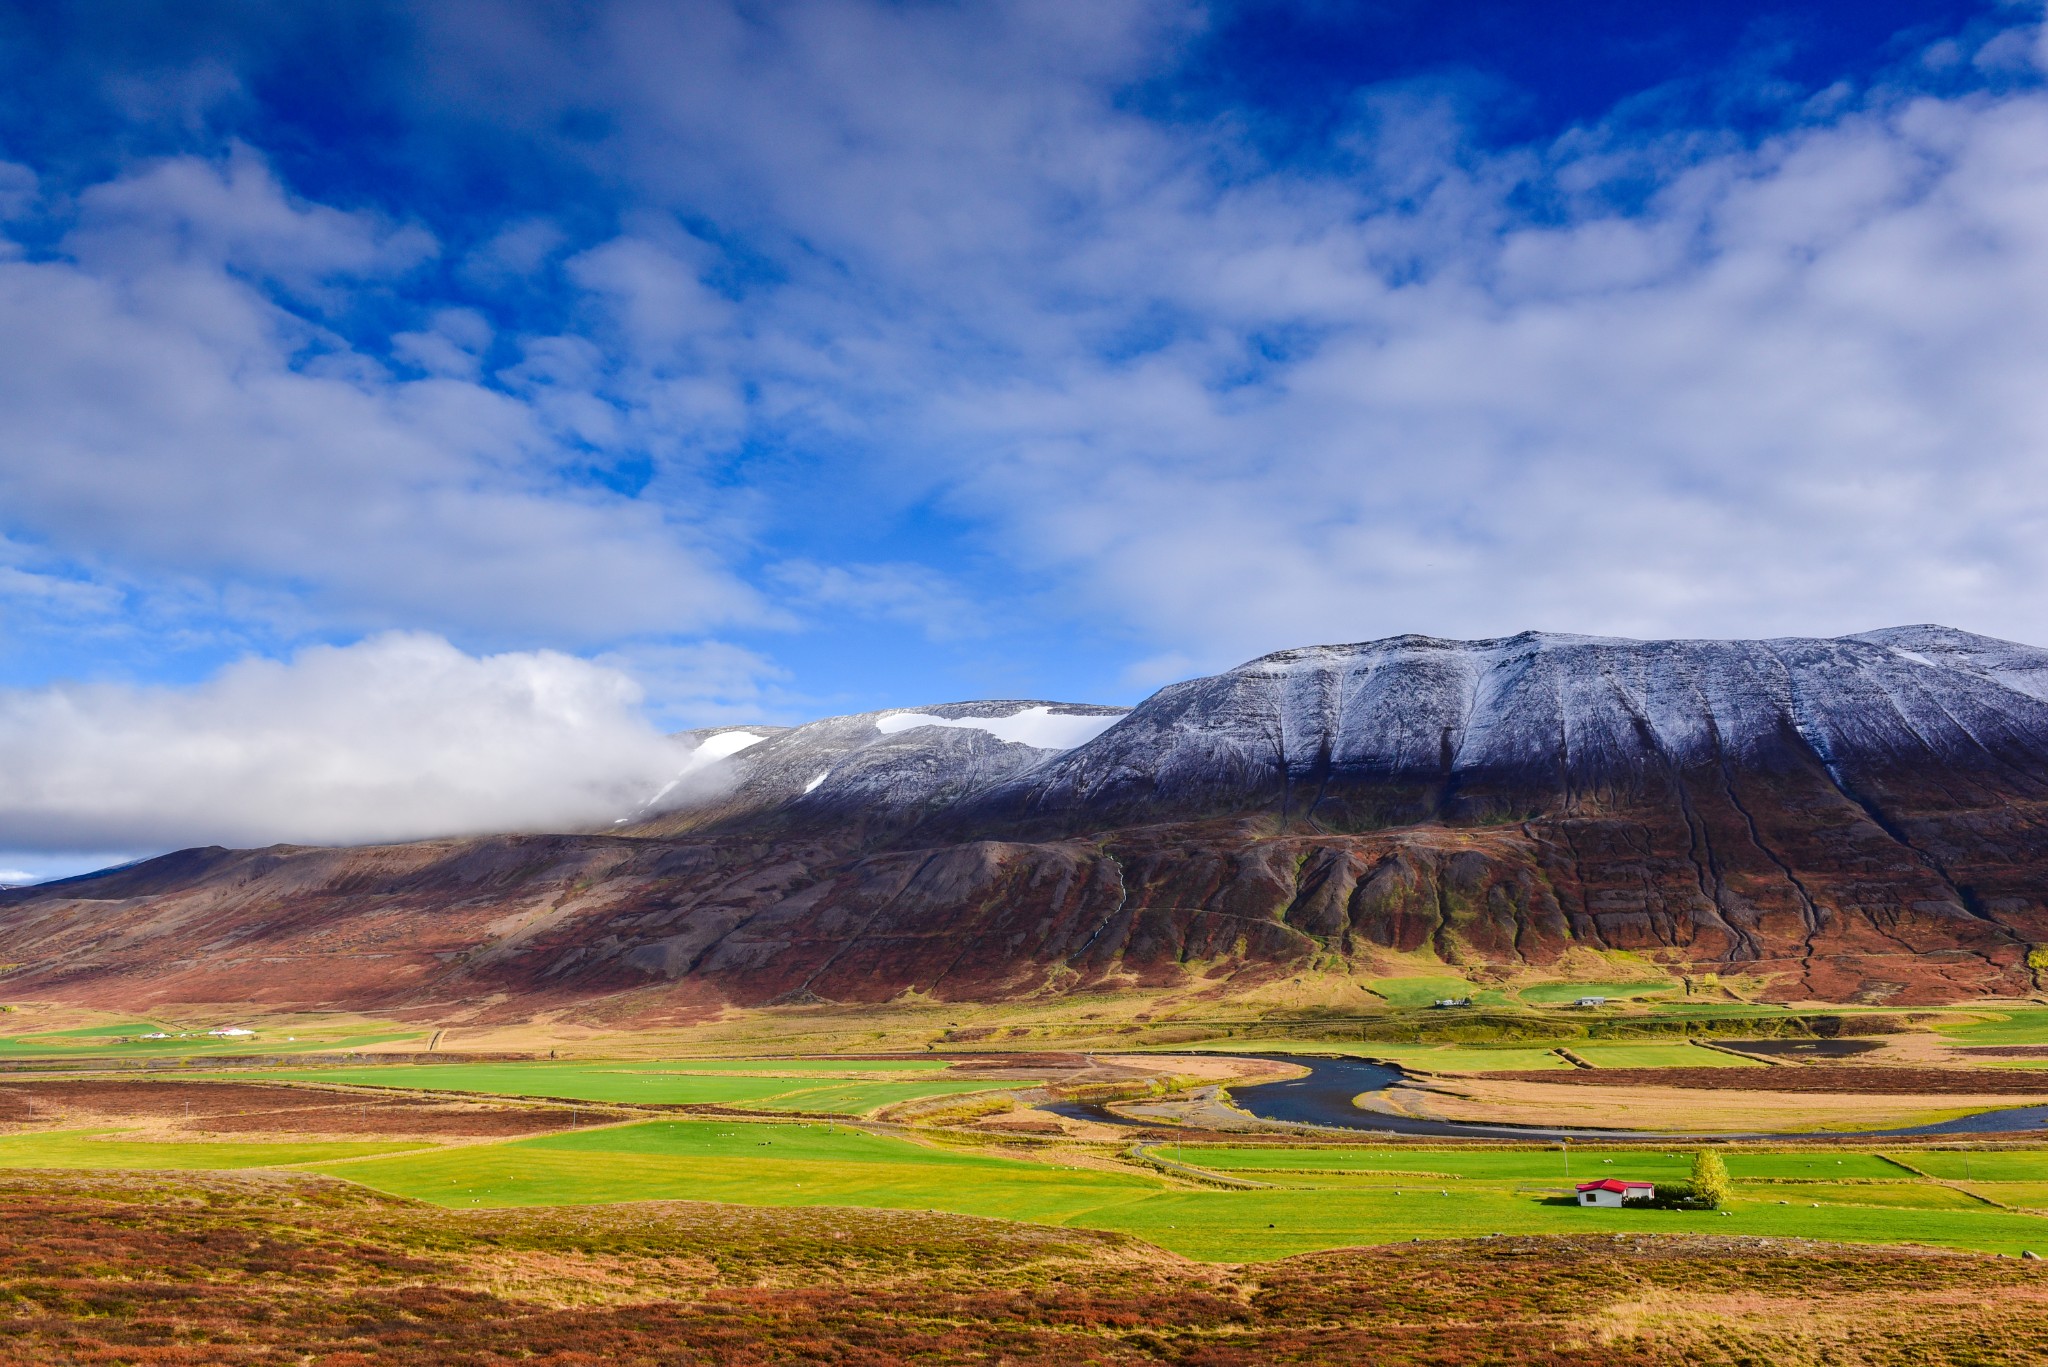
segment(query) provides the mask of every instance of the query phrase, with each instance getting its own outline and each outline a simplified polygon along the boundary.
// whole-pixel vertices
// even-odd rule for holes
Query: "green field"
[[[226,1170],[283,1166],[375,1156],[419,1148],[417,1143],[365,1141],[263,1142],[157,1142],[120,1139],[121,1131],[82,1131],[72,1130],[0,1136],[0,1167],[87,1169],[147,1169]]]
[[[1581,1209],[1569,1201],[1570,1182],[1605,1175],[1657,1181],[1684,1180],[1692,1152],[1662,1149],[1201,1146],[1156,1148],[1160,1156],[1274,1186],[1254,1191],[1177,1188],[1150,1166],[1076,1167],[1049,1157],[880,1134],[831,1122],[764,1122],[693,1118],[652,1120],[503,1141],[432,1146],[401,1142],[150,1142],[121,1131],[42,1132],[0,1137],[0,1167],[194,1170],[297,1166],[449,1209],[591,1204],[671,1199],[782,1207],[850,1207],[936,1211],[1127,1232],[1189,1257],[1238,1262],[1348,1245],[1495,1234],[1595,1232],[1708,1232],[1935,1245],[2006,1252],[2048,1248],[2048,1218],[1986,1205],[1968,1192],[2023,1207],[2048,1194],[2048,1152],[1913,1151],[1901,1159],[1922,1171],[1970,1181],[1961,1189],[1922,1179],[1879,1154],[1731,1149],[1724,1154],[1737,1189],[1727,1213]]]
[[[1683,986],[1669,979],[1538,984],[1522,988],[1516,993],[1522,1001],[1542,1005],[1568,1004],[1583,997],[1606,997],[1609,1001],[1638,999],[1679,992]]]
[[[1465,978],[1435,976],[1372,978],[1365,986],[1393,1006],[1406,1009],[1429,1008],[1436,1000],[1469,998],[1477,1006],[1508,1006],[1512,999],[1506,991],[1496,988],[1479,988]]]
[[[1820,1239],[1867,1243],[1911,1243],[2009,1253],[2048,1247],[2048,1219],[1972,1204],[1968,1209],[1906,1209],[1838,1204],[1779,1206],[1776,1197],[1735,1200],[1725,1213],[1581,1208],[1563,1201],[1501,1189],[1451,1188],[1448,1198],[1434,1191],[1323,1190],[1286,1197],[1276,1192],[1175,1192],[1090,1213],[1069,1223],[1130,1233],[1191,1257],[1218,1260],[1263,1259],[1351,1245],[1507,1234],[1612,1233],[1696,1233]],[[1945,1205],[1953,1198],[1947,1188],[1935,1188],[1935,1201]]]
[[[2048,1150],[1976,1151],[1952,1150],[1921,1150],[1897,1155],[1900,1161],[1939,1179],[1981,1182],[2048,1182]]]
[[[1572,1042],[1566,1047],[1598,1068],[1730,1067],[1735,1068],[1763,1068],[1769,1065],[1712,1049],[1701,1048],[1687,1043],[1611,1043],[1596,1041]]]
[[[145,1022],[18,1035],[0,1036],[0,1057],[43,1058],[79,1055],[158,1058],[250,1053],[289,1054],[356,1050],[421,1039],[422,1031],[384,1031],[310,1037],[266,1030],[249,1037],[217,1038],[169,1031],[172,1037],[155,1041],[138,1036],[166,1028]]]
[[[1223,1172],[1353,1171],[1499,1181],[1565,1181],[1566,1169],[1576,1181],[1615,1175],[1637,1180],[1682,1181],[1690,1171],[1692,1150],[1576,1148],[1568,1154],[1559,1146],[1536,1149],[1309,1147],[1209,1146],[1174,1147],[1170,1155],[1193,1166]],[[1734,1150],[1723,1159],[1735,1179],[1833,1181],[1857,1180],[1912,1181],[1913,1173],[1877,1154]],[[2024,1170],[2048,1178],[2048,1151],[2010,1155],[2039,1165]],[[1938,1176],[1948,1175],[1915,1160],[1913,1165]]]
[[[1951,1043],[1959,1045],[2048,1045],[2048,1009],[2002,1008],[1992,1018],[1967,1024],[1935,1026],[1935,1030]]]
[[[1231,1041],[1200,1046],[1203,1050],[1250,1053],[1346,1055],[1384,1060],[1424,1071],[1455,1073],[1506,1071],[1568,1070],[1574,1067],[1548,1044],[1415,1044],[1362,1041],[1293,1042],[1285,1041]],[[1762,1067],[1766,1064],[1683,1042],[1616,1042],[1569,1040],[1560,1045],[1599,1067]]]
[[[1570,1068],[1574,1066],[1556,1054],[1552,1045],[1438,1045],[1377,1042],[1236,1040],[1201,1044],[1203,1052],[1332,1055],[1379,1059],[1418,1069],[1445,1072],[1474,1072]],[[1171,1053],[1175,1051],[1164,1046],[1147,1052]]]
[[[1264,1258],[1345,1245],[1492,1234],[1605,1231],[1742,1233],[1873,1242],[1912,1242],[2010,1252],[2048,1245],[2048,1219],[1998,1210],[1946,1187],[1920,1182],[1874,1155],[1729,1154],[1739,1191],[1728,1213],[1582,1209],[1570,1203],[1559,1150],[1187,1149],[1186,1162],[1252,1173],[1244,1158],[1348,1166],[1407,1165],[1416,1170],[1413,1184],[1348,1181],[1261,1191],[1171,1189],[1152,1175],[1078,1169],[925,1145],[837,1127],[667,1121],[352,1162],[330,1171],[389,1193],[457,1208],[687,1198],[781,1206],[838,1205],[943,1211],[1123,1231],[1191,1257],[1230,1260]],[[1584,1151],[1571,1155],[1574,1177],[1611,1173],[1654,1180],[1683,1179],[1691,1154],[1645,1150],[1611,1155],[1611,1165]],[[1835,1180],[1760,1182],[1787,1173],[1821,1173]]]
[[[1058,1224],[1106,1205],[1142,1199],[1160,1190],[1160,1182],[1143,1172],[1101,1172],[944,1149],[821,1123],[803,1125],[705,1121],[660,1121],[347,1164],[334,1173],[386,1192],[452,1206],[554,1205],[657,1199],[709,1200],[768,1206],[842,1205],[953,1212]]]
[[[686,1062],[619,1063],[553,1062],[486,1064],[399,1064],[263,1071],[261,1078],[609,1103],[673,1104],[716,1104],[747,1108],[860,1115],[890,1104],[927,1097],[1001,1089],[1001,1082],[943,1075],[944,1061],[760,1061],[701,1064]]]

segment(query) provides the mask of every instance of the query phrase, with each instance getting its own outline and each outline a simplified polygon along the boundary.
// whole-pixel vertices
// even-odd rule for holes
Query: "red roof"
[[[1576,1189],[1580,1192],[1599,1190],[1621,1193],[1631,1190],[1654,1189],[1655,1183],[1644,1181],[1627,1181],[1611,1178],[1577,1184]]]

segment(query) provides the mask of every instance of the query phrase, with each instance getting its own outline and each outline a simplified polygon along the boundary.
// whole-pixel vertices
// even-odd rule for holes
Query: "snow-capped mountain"
[[[380,1011],[474,1001],[641,1002],[650,1013],[783,1001],[984,998],[1125,987],[1214,991],[1278,973],[1378,973],[1387,954],[1460,965],[1548,963],[1579,949],[1624,950],[1677,971],[1729,973],[1782,1000],[1938,1001],[2039,991],[2031,950],[2048,943],[2048,651],[1924,625],[1829,639],[1647,642],[1535,633],[1469,643],[1416,636],[1286,651],[1163,689],[1134,709],[1017,700],[896,709],[787,727],[727,727],[694,734],[692,759],[664,794],[610,831],[447,840],[358,849],[191,850],[67,883],[0,892],[0,950],[13,992],[136,1010],[156,1001],[245,1001]]]
[[[1034,819],[1072,828],[1269,808],[1328,829],[1366,829],[1440,818],[1466,822],[1526,817],[1632,793],[1703,764],[1768,769],[1815,760],[1851,791],[1898,767],[1993,768],[2034,793],[2048,783],[2048,652],[1931,625],[1827,639],[1640,641],[1531,632],[1497,640],[1455,641],[1419,636],[1281,651],[1220,674],[1163,688],[1099,739],[1011,775],[973,804],[982,820]]]
[[[784,830],[838,828],[872,832],[907,827],[1098,735],[1127,713],[1126,708],[1025,700],[950,703],[833,717],[790,728],[729,727],[687,735],[701,740],[688,769],[634,821],[620,823],[633,835],[670,835],[750,824]]]

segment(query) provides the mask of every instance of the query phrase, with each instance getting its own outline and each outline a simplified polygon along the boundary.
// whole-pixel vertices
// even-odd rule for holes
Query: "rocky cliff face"
[[[0,895],[0,958],[17,963],[6,992],[119,1002],[251,1000],[375,1008],[497,998],[521,1008],[629,991],[671,1006],[888,998],[904,991],[971,999],[1119,984],[1215,988],[1310,966],[1341,973],[1393,950],[1462,963],[1548,963],[1574,946],[1636,950],[1674,963],[1768,978],[1783,998],[1920,1002],[2033,989],[2026,953],[2048,934],[2048,652],[1928,626],[1829,640],[1637,642],[1533,634],[1476,643],[1416,637],[1287,652],[1163,690],[1134,711],[1030,702],[967,703],[725,734],[720,784],[691,807],[630,819],[613,833],[433,842],[365,850],[191,851],[130,870]]]

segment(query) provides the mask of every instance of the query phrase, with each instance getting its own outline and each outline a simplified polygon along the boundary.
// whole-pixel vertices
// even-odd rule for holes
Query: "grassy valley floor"
[[[212,1364],[983,1363],[1790,1364],[1794,1367],[2029,1363],[2048,1360],[2048,1263],[2020,1256],[2048,1252],[2048,1145],[2030,1136],[1720,1144],[1735,1190],[1721,1211],[1581,1208],[1572,1183],[1596,1177],[1683,1181],[1694,1148],[1613,1141],[1559,1145],[1216,1130],[1233,1078],[1292,1073],[1292,1065],[1145,1051],[686,1057],[649,1052],[628,1058],[306,1058],[70,1074],[26,1054],[0,1088],[0,1363]],[[1708,1040],[1416,1041],[1347,1046],[1418,1070],[1416,1094],[1438,1106],[1548,1106],[1574,1118],[1741,1117],[1766,1098],[1824,1122],[2017,1103],[2036,1091],[2027,1055],[2048,1037],[2048,1012],[2012,1010],[1812,1062],[1749,1057]],[[1131,1101],[1172,1124],[1119,1128],[1048,1105]],[[49,1044],[84,1059],[92,1043]]]

